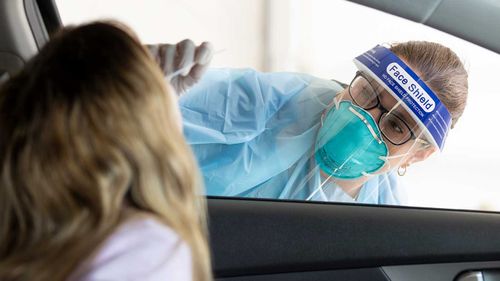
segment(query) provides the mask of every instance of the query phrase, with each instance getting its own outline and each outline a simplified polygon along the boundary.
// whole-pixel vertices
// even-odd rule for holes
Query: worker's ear
[[[430,156],[437,151],[437,148],[433,146],[429,145],[429,146],[422,149],[418,149],[417,151],[413,152],[408,156],[406,157],[401,166],[408,166],[414,163],[420,162],[425,160]]]

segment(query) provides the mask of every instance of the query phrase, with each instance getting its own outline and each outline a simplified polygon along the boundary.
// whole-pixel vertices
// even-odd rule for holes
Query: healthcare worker
[[[404,192],[398,182],[397,174],[402,176],[411,164],[425,160],[436,151],[442,150],[448,133],[463,112],[467,94],[467,74],[459,58],[450,49],[435,43],[417,41],[396,44],[388,48],[378,45],[353,60],[358,70],[350,84],[345,87],[338,82],[295,73],[261,73],[248,69],[210,69],[199,83],[180,98],[180,103],[185,135],[192,147],[202,171],[208,195],[303,200],[354,202],[377,204],[404,204]]]

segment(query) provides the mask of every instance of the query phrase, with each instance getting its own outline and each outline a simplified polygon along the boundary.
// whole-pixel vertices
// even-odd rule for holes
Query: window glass
[[[497,71],[500,67],[500,55],[437,30],[384,13],[345,1],[319,0],[276,0],[272,1],[256,0],[169,1],[161,0],[119,0],[97,1],[57,0],[64,24],[80,23],[95,19],[117,19],[131,26],[145,43],[174,43],[188,37],[196,42],[212,41],[215,52],[211,66],[236,69],[251,68],[260,72],[242,71],[211,72],[192,92],[199,91],[203,87],[214,91],[233,82],[231,91],[241,91],[252,96],[239,96],[234,92],[231,100],[214,100],[214,107],[225,106],[220,118],[207,125],[207,130],[199,130],[209,136],[197,143],[194,150],[206,175],[211,182],[208,193],[213,195],[374,203],[462,209],[500,210],[500,188],[494,177],[500,160],[500,147],[496,144],[500,135],[493,116],[500,99],[495,82]],[[328,113],[332,106],[341,109],[343,104],[333,105],[331,93],[316,89],[331,88],[340,91],[353,80],[358,69],[352,59],[378,44],[385,46],[397,42],[405,42],[411,40],[421,40],[437,42],[451,48],[463,62],[469,74],[469,95],[466,108],[461,118],[450,132],[443,150],[418,163],[411,163],[404,176],[398,176],[395,169],[391,176],[383,181],[388,184],[384,189],[364,184],[360,191],[334,195],[327,185],[321,186],[329,176],[319,164],[315,173],[324,173],[313,185],[314,173],[295,170],[283,173],[287,165],[296,167],[302,155],[296,151],[299,145],[317,145],[318,126],[313,129],[311,124],[327,123],[340,118]],[[393,136],[391,140],[407,140],[411,130],[415,138],[430,141],[410,117],[373,118],[373,126],[380,130],[378,135],[387,142],[388,128],[405,130],[400,138]],[[378,88],[377,81],[357,77],[351,95],[345,91],[345,99],[353,103],[353,95],[371,93],[371,87],[378,94],[382,108],[388,105],[396,112],[404,107],[395,108],[384,88]],[[357,151],[362,163],[371,150],[383,153],[383,147],[376,147],[371,144]],[[320,104],[325,108],[312,120],[313,102]],[[282,71],[304,73],[314,76],[293,76],[274,73]],[[227,112],[231,102],[242,102],[237,112]],[[297,93],[305,88],[314,95],[313,101]],[[181,105],[191,110],[197,107],[181,97]],[[313,155],[300,164],[306,167],[312,161],[320,161]],[[358,200],[361,195],[372,198],[368,201]],[[372,112],[359,110],[356,116]],[[267,189],[259,188],[262,183],[267,183]],[[326,139],[333,129],[323,134]],[[409,122],[409,131],[403,126]],[[210,79],[217,81],[221,84],[211,83]],[[270,135],[273,141],[265,141]],[[228,168],[221,172],[220,167]]]

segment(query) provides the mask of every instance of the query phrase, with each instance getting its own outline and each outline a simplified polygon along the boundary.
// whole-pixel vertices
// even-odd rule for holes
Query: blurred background
[[[174,43],[189,37],[197,43],[208,41],[213,42],[216,53],[212,63],[212,67],[252,68],[263,71],[283,71],[302,72],[329,79],[333,78],[346,83],[350,82],[356,71],[351,59],[378,44],[414,40],[434,41],[450,47],[462,58],[469,72],[469,99],[465,113],[451,132],[443,152],[422,163],[410,166],[403,180],[407,188],[408,203],[413,206],[500,211],[500,185],[495,177],[500,171],[499,121],[495,113],[499,110],[500,98],[497,76],[500,69],[500,55],[437,30],[362,6],[341,0],[135,0],[56,0],[64,24],[80,23],[96,19],[117,19],[131,26],[145,43]]]

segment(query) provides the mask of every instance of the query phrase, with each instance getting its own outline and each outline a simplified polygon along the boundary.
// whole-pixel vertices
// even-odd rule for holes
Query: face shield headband
[[[401,103],[423,130],[424,134],[433,145],[441,150],[443,149],[445,140],[451,125],[451,116],[448,110],[433,91],[417,76],[415,72],[391,51],[383,46],[377,45],[377,46],[355,58],[354,62],[358,69],[367,74],[381,85]]]

